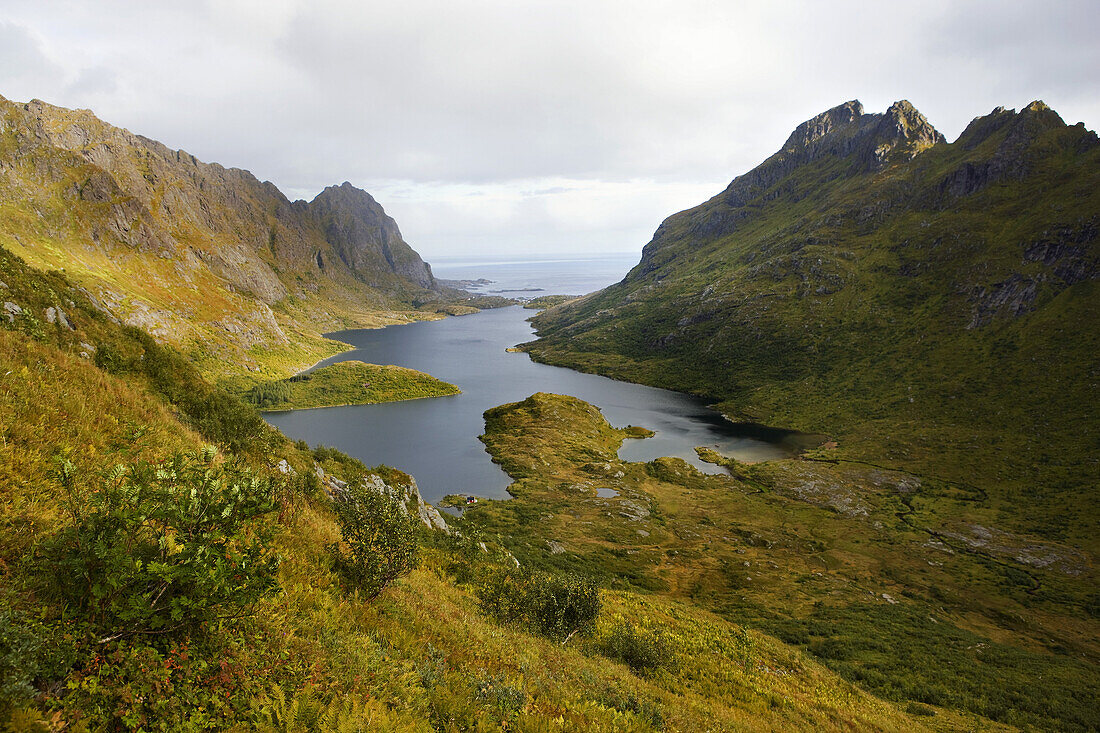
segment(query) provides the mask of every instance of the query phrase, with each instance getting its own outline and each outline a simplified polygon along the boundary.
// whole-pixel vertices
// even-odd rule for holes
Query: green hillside
[[[974,120],[957,141],[947,144],[909,104],[897,103],[884,115],[863,114],[859,103],[848,103],[801,125],[781,151],[706,203],[666,219],[622,283],[536,316],[539,339],[528,348],[534,358],[710,396],[730,415],[835,437],[841,457],[870,460],[982,487],[998,525],[1097,548],[1093,504],[1078,497],[1096,489],[1100,435],[1092,406],[1098,402],[1100,295],[1100,144],[1082,125],[1069,126],[1039,102],[1018,113],[1002,110]]]
[[[247,171],[200,161],[190,154],[101,121],[88,110],[69,110],[36,100],[20,103],[0,100],[0,244],[36,267],[63,270],[104,312],[184,351],[210,375],[285,377],[346,347],[321,337],[323,332],[433,318],[465,296],[437,285],[429,267],[403,239],[396,223],[369,194],[347,183],[326,188],[310,202],[288,200],[272,183],[259,181]]]
[[[728,466],[756,505],[708,509],[713,525],[766,540],[765,567],[738,581],[719,560],[729,549],[716,541],[704,547],[697,564],[720,563],[698,585],[667,583],[736,621],[765,628],[805,647],[846,677],[885,696],[947,701],[1013,724],[1090,729],[1098,723],[1075,717],[1075,702],[1055,703],[1058,694],[1091,695],[1100,658],[1100,608],[1095,568],[1100,472],[1100,197],[1100,143],[1082,124],[1068,126],[1042,102],[977,118],[950,144],[907,102],[870,115],[852,101],[800,125],[781,150],[706,203],[667,218],[645,248],[641,260],[620,283],[535,316],[539,339],[523,347],[539,360],[708,396],[729,416],[829,436],[828,443],[796,460],[744,466],[704,449],[704,458]],[[958,656],[959,649],[993,649],[997,671]],[[889,585],[893,604],[862,602]],[[652,490],[660,507],[680,502]],[[716,479],[697,477],[700,489]]]

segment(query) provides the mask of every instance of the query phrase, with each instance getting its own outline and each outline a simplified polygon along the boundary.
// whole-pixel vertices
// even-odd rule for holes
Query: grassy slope
[[[537,394],[525,401],[487,411],[484,443],[514,480],[510,502],[483,502],[465,512],[464,522],[503,542],[525,565],[588,572],[618,587],[639,589],[691,602],[740,623],[775,633],[819,656],[825,664],[888,699],[942,706],[940,723],[961,713],[980,714],[1011,724],[1086,731],[1099,723],[1088,702],[1099,690],[1097,625],[1085,610],[1095,575],[1073,548],[1009,535],[998,536],[992,547],[970,547],[967,536],[932,536],[922,528],[930,508],[963,512],[976,497],[964,486],[940,483],[923,488],[913,474],[834,460],[835,451],[822,451],[806,459],[731,466],[737,477],[704,475],[678,459],[659,459],[648,464],[621,463],[615,453],[627,432],[610,427],[595,408],[574,398]],[[1023,548],[1060,559],[1044,569],[1018,565],[1011,557]],[[599,498],[597,488],[616,489],[615,498]]]
[[[539,310],[559,305],[576,299],[577,296],[563,295],[546,295],[535,297],[524,303],[524,309]]]
[[[276,523],[276,548],[283,557],[278,594],[258,604],[252,617],[214,624],[201,634],[162,645],[135,638],[100,644],[71,635],[75,619],[40,593],[43,571],[33,558],[36,544],[70,520],[62,508],[64,497],[51,472],[54,456],[67,454],[78,468],[77,499],[94,488],[96,471],[139,458],[156,462],[177,450],[197,448],[206,438],[181,422],[187,403],[166,405],[158,371],[117,369],[112,375],[97,367],[86,346],[111,350],[119,360],[138,349],[141,363],[169,358],[146,340],[106,319],[59,275],[38,273],[7,255],[2,276],[6,289],[34,312],[71,294],[66,313],[75,330],[26,318],[0,321],[0,419],[0,616],[14,608],[44,645],[37,700],[22,700],[10,723],[17,729],[95,729],[106,722],[117,728],[290,730],[320,717],[319,730],[511,730],[541,731],[754,730],[809,728],[824,730],[920,730],[919,722],[851,686],[805,655],[776,640],[679,603],[620,591],[605,595],[604,629],[621,616],[661,630],[675,641],[681,671],[642,677],[594,653],[588,640],[576,637],[567,646],[496,624],[479,614],[472,591],[449,575],[458,566],[467,577],[492,556],[463,554],[438,537],[428,537],[423,566],[371,604],[346,591],[331,570],[326,545],[339,537],[325,497],[298,493],[292,484],[283,489],[280,512],[266,520]],[[259,471],[279,476],[273,465],[283,458],[300,476],[311,475],[318,460],[331,473],[352,481],[363,468],[325,452],[310,454],[270,431],[250,437],[238,453]],[[180,380],[196,377],[184,361],[175,365]],[[33,661],[15,659],[17,671]]]
[[[269,391],[277,393],[277,397],[260,406],[266,409],[298,409],[357,404],[367,404],[459,394],[458,387],[416,370],[392,365],[377,365],[354,361],[343,361],[265,386]],[[285,393],[285,399],[278,399]]]

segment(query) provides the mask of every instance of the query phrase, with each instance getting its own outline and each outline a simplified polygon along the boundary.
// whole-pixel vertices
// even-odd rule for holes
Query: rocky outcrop
[[[1031,310],[1038,292],[1039,281],[1014,273],[1005,280],[987,287],[978,287],[970,298],[974,301],[972,316],[967,325],[968,329],[978,328],[989,323],[998,316],[1016,318]]]
[[[406,515],[414,517],[428,528],[449,533],[452,531],[437,508],[424,501],[413,476],[403,473],[401,481],[387,480],[378,474],[370,473],[361,479],[363,487],[376,492],[384,494],[396,500]],[[347,482],[325,472],[320,465],[315,464],[314,471],[326,493],[335,500],[346,500]]]
[[[1045,132],[1062,130],[1068,127],[1059,115],[1041,101],[1034,101],[1018,113],[997,106],[989,115],[976,118],[971,122],[955,144],[965,149],[979,153],[964,161],[944,177],[939,184],[939,191],[946,196],[945,205],[960,197],[972,195],[997,182],[1024,180],[1034,169],[1035,164],[1051,151],[1043,148],[1032,149]],[[1074,153],[1083,154],[1099,145],[1096,134],[1085,131],[1082,126],[1073,143]],[[980,155],[980,149],[988,145],[995,146],[988,155]]]
[[[369,194],[346,182],[341,185],[325,188],[309,205],[309,209],[323,228],[326,239],[342,262],[354,272],[365,275],[383,268],[426,289],[438,289],[430,268],[410,246],[403,240],[397,224]]]
[[[907,162],[934,145],[945,142],[944,136],[933,127],[923,115],[906,99],[894,103],[880,119],[866,141],[861,141],[862,148],[861,161],[865,167],[872,170],[881,168],[891,163]]]

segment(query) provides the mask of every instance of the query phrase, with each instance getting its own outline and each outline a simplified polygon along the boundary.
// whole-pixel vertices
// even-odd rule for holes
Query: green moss
[[[261,408],[269,410],[300,409],[357,404],[368,404],[460,394],[458,387],[413,369],[390,365],[376,365],[355,361],[343,361],[290,378],[256,385],[243,395],[246,399]]]
[[[1012,725],[1084,730],[1096,723],[1084,702],[1097,691],[1097,667],[1077,629],[1087,628],[1094,597],[1081,556],[1067,546],[1005,533],[988,545],[968,544],[970,521],[993,525],[978,487],[836,458],[834,449],[822,449],[797,459],[751,464],[734,461],[708,448],[696,449],[702,458],[729,469],[729,475],[705,475],[679,458],[661,458],[645,464],[625,463],[615,455],[627,432],[610,427],[596,408],[570,397],[539,394],[486,412],[485,445],[514,480],[509,501],[481,501],[453,522],[460,530],[499,540],[525,567],[590,575],[610,587],[674,597],[797,644],[848,679],[890,700],[937,706],[946,727],[975,727],[972,717],[964,724],[957,716],[985,716]],[[1040,553],[1054,560],[1046,569],[1020,563],[1016,554]]]

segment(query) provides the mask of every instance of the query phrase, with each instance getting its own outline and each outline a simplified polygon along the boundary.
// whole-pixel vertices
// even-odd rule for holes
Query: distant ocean
[[[449,280],[471,280],[486,279],[493,282],[474,288],[469,288],[471,292],[487,295],[500,295],[508,297],[533,297],[552,294],[583,295],[620,281],[640,259],[640,253],[616,253],[586,256],[551,256],[535,259],[512,258],[505,256],[462,256],[429,258],[433,273],[438,278]]]

